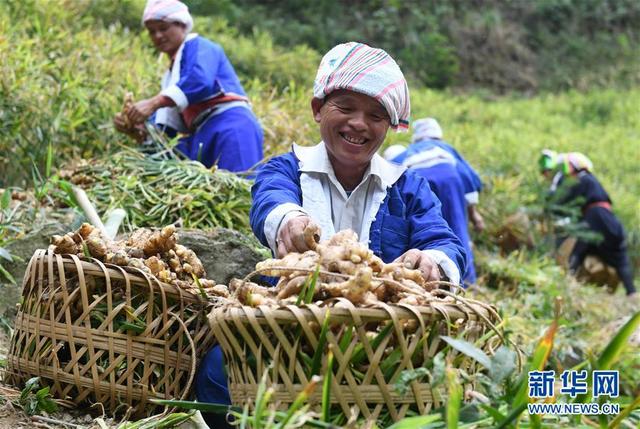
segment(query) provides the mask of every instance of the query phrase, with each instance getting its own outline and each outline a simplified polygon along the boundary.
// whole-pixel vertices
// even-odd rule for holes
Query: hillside
[[[488,231],[475,237],[480,285],[467,296],[496,305],[505,321],[503,328],[529,357],[547,328],[558,323],[554,349],[549,351],[546,369],[590,368],[622,325],[640,310],[640,301],[627,300],[620,289],[614,295],[592,285],[579,284],[558,267],[552,257],[553,239],[542,201],[546,186],[536,168],[541,149],[584,152],[595,162],[594,172],[611,195],[615,211],[626,227],[637,287],[640,283],[640,114],[640,72],[636,30],[640,24],[640,6],[635,1],[579,0],[527,2],[477,1],[418,2],[368,1],[344,2],[194,0],[189,3],[196,15],[195,30],[223,46],[241,79],[265,132],[265,157],[287,152],[292,143],[314,144],[320,136],[310,111],[311,85],[323,51],[341,38],[355,38],[381,45],[397,56],[410,77],[412,118],[437,117],[444,130],[444,139],[457,148],[481,174],[485,187],[479,208],[488,222]],[[137,147],[114,130],[112,116],[121,109],[125,92],[131,91],[137,99],[154,95],[167,60],[153,50],[147,34],[140,28],[141,0],[32,0],[0,3],[0,119],[0,188],[27,193],[29,207],[22,219],[0,200],[0,250],[26,235],[36,222],[74,203],[66,198],[60,176],[82,159],[95,161],[94,172],[106,171],[110,161],[124,159],[123,153]],[[639,340],[625,348],[628,333],[609,363],[622,374],[619,403],[628,408],[627,427],[639,424],[640,366]],[[509,216],[525,212],[530,221],[520,235],[531,235],[532,243],[511,253],[500,249],[499,236]],[[499,415],[512,413],[512,397],[522,375],[516,372],[484,388],[495,393],[488,399]],[[480,405],[465,415],[467,427],[493,427],[499,419]],[[522,427],[574,427],[594,424],[574,418],[550,418],[541,426],[527,416]],[[410,134],[389,134],[383,148],[394,143],[409,144]],[[103,191],[100,210],[119,200]],[[249,194],[246,180],[239,188],[245,212]],[[15,289],[11,283],[0,269],[0,286]],[[123,175],[132,188],[139,185],[143,179]],[[150,214],[147,221],[158,227],[159,218]],[[172,179],[167,173],[166,188],[170,188]],[[336,28],[330,34],[317,28]]]

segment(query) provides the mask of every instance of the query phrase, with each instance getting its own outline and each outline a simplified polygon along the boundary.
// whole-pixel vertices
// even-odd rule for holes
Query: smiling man
[[[457,284],[465,267],[465,255],[461,244],[441,216],[440,202],[430,190],[427,180],[385,160],[376,153],[384,141],[389,127],[399,132],[407,129],[410,110],[408,87],[400,68],[386,52],[360,43],[352,42],[336,46],[323,57],[314,84],[314,94],[311,104],[314,119],[319,124],[322,142],[312,147],[294,146],[292,152],[274,158],[261,168],[252,189],[253,203],[250,215],[253,231],[263,244],[268,245],[277,256],[309,250],[302,235],[306,226],[313,222],[320,227],[323,240],[344,229],[352,229],[384,262],[403,261],[407,267],[420,269],[428,280],[448,280]]]
[[[407,267],[420,269],[428,280],[448,280],[458,285],[466,259],[462,245],[441,216],[440,202],[431,191],[427,180],[399,165],[389,163],[376,153],[385,140],[388,129],[407,130],[410,110],[408,87],[400,68],[385,51],[354,42],[336,46],[324,56],[316,77],[311,105],[314,119],[319,124],[322,141],[314,147],[294,146],[292,152],[273,158],[259,169],[252,191],[253,202],[250,214],[252,228],[257,237],[278,256],[309,250],[302,235],[306,226],[313,223],[320,227],[322,239],[327,239],[339,231],[349,228],[358,233],[360,241],[368,244],[371,250],[386,262],[397,260],[404,262]],[[223,367],[223,357],[217,346],[203,358],[196,383],[197,399],[202,402],[230,403]]]

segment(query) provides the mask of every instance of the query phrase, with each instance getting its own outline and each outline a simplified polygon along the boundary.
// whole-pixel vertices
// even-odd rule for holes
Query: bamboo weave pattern
[[[69,405],[76,405],[100,402],[108,413],[125,412],[132,406],[134,414],[139,416],[153,412],[156,407],[148,405],[151,398],[175,399],[188,397],[198,359],[213,345],[213,338],[203,313],[208,302],[199,296],[172,285],[165,284],[135,268],[126,268],[72,255],[57,255],[38,249],[30,261],[23,282],[22,304],[16,317],[15,328],[9,351],[7,377],[9,382],[21,387],[29,377],[38,376],[51,388],[51,394]]]
[[[430,308],[380,303],[377,308],[358,308],[342,297],[320,306],[316,304],[254,307],[231,305],[215,308],[208,317],[215,335],[224,352],[229,373],[229,388],[233,405],[252,407],[262,375],[268,371],[267,385],[275,389],[272,399],[281,407],[288,407],[312,377],[313,357],[322,356],[318,376],[328,373],[327,353],[330,349],[334,357],[331,384],[331,403],[348,417],[354,411],[363,417],[375,419],[386,412],[393,421],[401,420],[410,410],[423,414],[443,404],[445,399],[440,388],[432,388],[425,378],[411,381],[407,394],[398,393],[394,385],[404,371],[430,365],[437,354],[444,351],[446,344],[439,335],[447,335],[473,342],[482,338],[480,347],[490,354],[502,341],[490,332],[490,325],[500,319],[491,306],[466,301],[464,306],[451,298],[435,299]],[[448,347],[446,358],[468,373],[475,373],[478,369],[476,361]],[[324,344],[319,333],[328,313],[329,327]],[[316,391],[311,399],[317,406],[320,402],[321,392]]]

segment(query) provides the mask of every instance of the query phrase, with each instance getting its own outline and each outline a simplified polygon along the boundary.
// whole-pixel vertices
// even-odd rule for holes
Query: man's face
[[[186,26],[180,23],[162,21],[158,20],[150,20],[145,22],[145,26],[155,47],[161,52],[166,53],[171,56],[175,55],[175,54],[183,42],[186,36]]]
[[[363,94],[347,90],[335,90],[324,101],[314,98],[311,103],[315,121],[320,124],[321,137],[325,143],[329,157],[334,168],[353,168],[357,170],[367,166],[374,155],[383,143],[390,125],[390,118],[384,106],[374,98]]]

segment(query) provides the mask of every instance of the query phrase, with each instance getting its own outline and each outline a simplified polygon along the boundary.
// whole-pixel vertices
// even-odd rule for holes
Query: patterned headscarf
[[[581,153],[577,152],[570,152],[568,153],[558,154],[557,161],[559,170],[566,174],[574,174],[581,171],[585,170],[589,172],[593,172],[593,164],[591,160],[585,155]]]
[[[413,122],[413,130],[412,142],[416,142],[435,138],[436,139],[442,139],[443,135],[442,129],[437,121],[433,118],[423,118]]]
[[[322,58],[314,83],[314,98],[322,99],[338,88],[349,90],[367,95],[377,100],[384,106],[390,117],[391,128],[397,131],[404,131],[408,130],[410,111],[410,103],[408,86],[403,74],[396,62],[384,50],[373,48],[365,44],[353,42],[336,45]]]
[[[546,149],[544,149],[541,153],[539,160],[540,171],[553,170],[566,174],[573,174],[585,170],[589,172],[593,172],[593,163],[587,156],[579,152],[559,153]]]
[[[193,20],[186,5],[178,0],[148,0],[143,13],[142,23],[152,20],[181,23],[185,25],[187,33],[189,33],[193,27]]]

